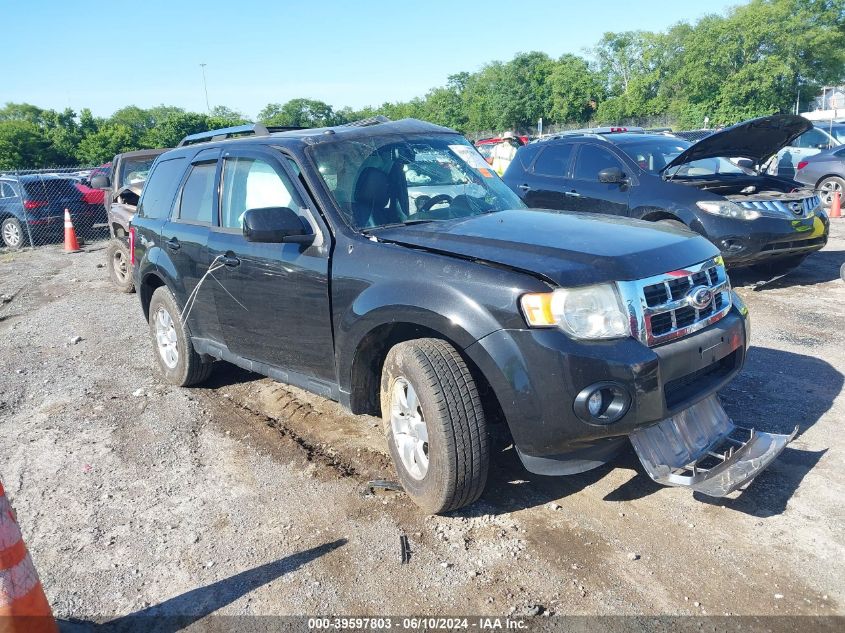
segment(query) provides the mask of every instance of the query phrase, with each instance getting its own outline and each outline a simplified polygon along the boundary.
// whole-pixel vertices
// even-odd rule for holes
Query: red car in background
[[[480,139],[474,143],[475,146],[487,163],[492,165],[492,149],[503,140],[499,137]],[[526,134],[521,136],[516,136],[515,139],[520,146],[528,144],[530,139]]]
[[[75,187],[82,193],[84,201],[88,204],[102,206],[104,203],[104,191],[100,189],[94,189],[87,185],[93,177],[97,175],[109,175],[111,166],[111,161],[93,169],[84,182],[78,182]]]

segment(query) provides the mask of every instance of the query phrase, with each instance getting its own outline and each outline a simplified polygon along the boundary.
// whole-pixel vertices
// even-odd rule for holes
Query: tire
[[[845,203],[842,199],[845,195],[845,179],[837,176],[829,176],[819,181],[816,188],[824,208],[828,208],[831,206],[834,192],[839,192],[840,196],[840,202]]]
[[[454,348],[442,340],[425,338],[399,343],[388,352],[382,373],[381,386],[381,408],[389,448],[402,485],[412,500],[426,512],[434,514],[457,509],[476,501],[486,486],[490,457],[487,425],[476,385],[465,362]],[[417,406],[408,400],[412,390],[416,395]],[[418,420],[415,425],[408,424],[409,418]],[[421,423],[424,436],[419,432]]]
[[[20,221],[14,217],[8,217],[0,225],[0,237],[5,245],[12,250],[20,250],[28,244],[26,230]]]
[[[785,274],[797,267],[805,260],[808,255],[796,255],[798,256],[787,257],[760,264],[752,265],[751,269],[757,273],[772,276],[776,276]]]
[[[106,264],[109,271],[109,275],[112,282],[121,292],[128,293],[134,292],[135,290],[130,263],[130,256],[128,246],[117,238],[112,238],[107,246],[106,255],[107,260]]]
[[[212,368],[212,362],[206,362],[193,348],[188,327],[182,320],[180,310],[172,293],[165,285],[154,290],[149,307],[149,317],[150,331],[154,354],[162,374],[167,381],[176,386],[189,386],[203,383],[208,377]],[[167,352],[159,343],[158,335],[160,331],[167,344]]]

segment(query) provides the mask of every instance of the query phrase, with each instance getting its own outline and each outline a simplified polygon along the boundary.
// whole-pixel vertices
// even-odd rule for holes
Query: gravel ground
[[[104,267],[104,245],[73,256],[51,247],[0,257],[0,437],[0,472],[57,618],[80,621],[163,614],[199,619],[211,614],[400,614],[845,615],[845,546],[843,450],[845,347],[845,285],[837,274],[845,255],[845,222],[835,222],[831,243],[793,274],[755,290],[750,275],[737,273],[732,278],[753,312],[752,348],[744,372],[721,395],[735,421],[767,431],[788,432],[797,424],[801,432],[779,459],[746,490],[719,501],[651,483],[631,449],[612,465],[578,476],[550,479],[526,473],[504,439],[497,441],[489,487],[479,503],[446,517],[424,517],[401,492],[367,490],[368,480],[394,478],[377,419],[350,415],[333,403],[219,362],[207,387],[176,389],[159,381],[137,297],[114,291]],[[410,562],[400,562],[400,536],[411,544]]]

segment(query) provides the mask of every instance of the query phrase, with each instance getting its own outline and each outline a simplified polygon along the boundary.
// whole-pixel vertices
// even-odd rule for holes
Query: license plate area
[[[646,471],[653,480],[664,485],[686,487],[714,497],[722,497],[751,481],[770,464],[796,435],[798,427],[789,435],[766,433],[735,425],[719,402],[717,396],[713,395],[659,423],[631,434],[630,439]]]

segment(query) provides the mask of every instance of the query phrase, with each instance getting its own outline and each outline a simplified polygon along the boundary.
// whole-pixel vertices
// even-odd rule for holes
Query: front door
[[[574,204],[572,208],[580,211],[601,213],[627,217],[629,211],[628,202],[630,185],[626,183],[599,183],[598,175],[601,170],[612,167],[618,168],[630,178],[630,171],[616,155],[607,148],[591,144],[582,144],[578,151],[572,173],[572,177],[567,186],[568,195],[573,198]]]
[[[215,273],[215,297],[219,323],[229,351],[243,358],[265,363],[281,369],[326,381],[336,381],[328,283],[329,268],[328,249],[317,243],[310,245],[247,242],[242,233],[243,214],[250,208],[287,207],[299,212],[304,220],[318,231],[319,226],[304,201],[305,196],[287,158],[275,150],[249,150],[224,153],[221,180],[219,226],[213,230],[209,240],[209,256],[225,265]]]

